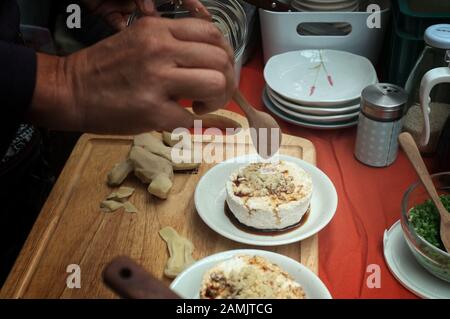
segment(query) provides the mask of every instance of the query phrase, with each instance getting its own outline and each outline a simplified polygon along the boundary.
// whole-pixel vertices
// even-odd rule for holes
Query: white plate
[[[355,112],[360,110],[360,100],[352,101],[351,105],[338,105],[327,108],[320,107],[316,106],[311,106],[296,104],[284,99],[272,90],[267,86],[266,88],[268,96],[272,102],[277,102],[290,109],[301,113],[315,115],[327,115],[346,114]]]
[[[282,119],[290,123],[303,127],[324,130],[330,130],[346,128],[354,126],[358,124],[358,120],[349,122],[336,123],[330,124],[321,124],[308,122],[297,119],[288,114],[283,112],[277,108],[270,100],[266,92],[263,92],[262,100],[267,109],[273,114]]]
[[[391,272],[396,279],[406,288],[421,298],[440,299],[450,299],[450,284],[436,277],[431,274],[417,262],[409,249],[405,240],[400,221],[397,221],[390,229],[385,231],[383,242],[384,248],[384,257]]]
[[[300,159],[294,157],[283,155],[279,155],[279,159],[294,163],[298,165],[311,175],[314,189],[311,201],[311,212],[305,224],[295,230],[275,236],[259,235],[246,232],[236,227],[224,213],[224,206],[226,198],[226,182],[231,174],[240,167],[249,163],[258,161],[259,157],[255,154],[230,159],[218,164],[210,169],[200,180],[195,191],[195,204],[197,212],[203,221],[213,230],[223,236],[234,241],[246,244],[260,246],[278,246],[300,241],[314,235],[327,225],[334,216],[337,206],[337,194],[334,185],[324,173],[316,167]]]
[[[284,106],[280,103],[271,97],[269,93],[267,93],[269,98],[274,105],[274,106],[278,108],[282,111],[292,116],[297,119],[316,123],[321,124],[326,124],[338,122],[349,121],[355,121],[359,115],[359,110],[355,112],[346,114],[332,115],[312,115],[300,113],[298,111],[294,111]]]
[[[360,98],[362,90],[369,85],[374,84],[378,82],[376,72],[372,64],[367,58],[343,51],[329,50],[302,50],[300,51],[292,51],[274,56],[268,61],[264,70],[264,78],[269,87],[284,98],[298,104],[307,105],[329,106],[339,104],[344,104]],[[331,76],[333,86],[328,79],[327,74]],[[315,85],[314,93],[311,96],[311,88]],[[321,66],[321,61],[324,62],[325,68]]]
[[[181,273],[172,283],[170,287],[183,298],[192,299],[198,299],[203,276],[206,272],[217,264],[228,259],[232,258],[237,255],[255,255],[263,257],[279,266],[293,277],[294,280],[302,286],[308,299],[331,299],[331,295],[324,283],[310,270],[298,262],[288,257],[276,253],[260,250],[232,250],[212,255],[197,262]]]

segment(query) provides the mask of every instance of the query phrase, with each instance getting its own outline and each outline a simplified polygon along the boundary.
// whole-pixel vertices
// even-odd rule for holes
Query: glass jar
[[[412,71],[407,81],[405,89],[409,95],[407,106],[408,112],[405,119],[404,129],[412,134],[422,153],[428,154],[432,153],[436,150],[443,127],[450,112],[450,82],[437,79],[437,70],[450,74],[449,64],[450,62],[450,25],[434,25],[427,29],[425,37],[426,46],[419,59]],[[423,92],[426,87],[430,88],[429,97],[432,99],[430,104],[427,96],[421,97],[421,87]]]
[[[220,29],[234,50],[236,80],[239,82],[243,59],[243,56],[247,42],[248,26],[247,18],[244,10],[238,0],[201,0],[201,3],[207,8],[211,15],[213,23]],[[160,7],[157,6],[158,11],[163,12],[162,17],[175,18],[183,18],[191,16],[187,11],[174,7],[167,3],[167,1],[163,1]],[[140,17],[139,12],[130,17],[128,24],[129,25],[136,19]]]

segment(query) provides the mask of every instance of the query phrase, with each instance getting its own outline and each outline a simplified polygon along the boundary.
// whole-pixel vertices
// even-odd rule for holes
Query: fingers
[[[126,2],[122,1],[115,2],[95,1],[88,6],[91,8],[93,13],[100,16],[111,26],[117,30],[122,30],[126,28],[127,21],[128,17],[135,9],[135,4],[132,2]]]
[[[127,20],[128,18],[122,14],[118,12],[113,12],[104,16],[105,21],[112,27],[116,29],[117,30],[122,30],[126,28],[127,26]]]
[[[200,115],[208,114],[209,113],[215,110],[211,110],[212,106],[210,105],[208,105],[203,102],[196,101],[192,104],[192,108],[195,114]]]
[[[166,75],[166,79],[168,84],[168,91],[173,94],[170,98],[174,100],[182,98],[190,99],[197,101],[193,104],[194,112],[198,114],[203,114],[212,112],[226,105],[231,98],[234,91],[234,86],[229,85],[223,73],[214,70],[198,69],[182,69],[178,68],[168,72]]]
[[[192,108],[195,114],[200,115],[204,115],[215,111],[226,106],[230,99],[220,99],[208,102],[196,101],[192,104]]]
[[[197,42],[201,42],[206,43],[220,47],[226,51],[230,60],[234,62],[234,52],[227,40],[224,37],[220,30],[212,23],[197,19],[185,18],[187,19],[183,19],[175,20],[171,21],[169,28],[173,36],[177,39],[182,41]]]
[[[222,49],[213,45],[200,43],[183,42],[178,45],[177,52],[179,55],[175,56],[175,61],[180,68],[191,68],[215,70],[220,72],[225,76],[228,90],[229,90],[234,86],[235,78],[234,62],[230,61],[226,52]]]
[[[223,96],[226,88],[226,80],[223,74],[215,70],[199,69],[190,69],[176,68],[166,72],[165,79],[171,96],[170,97],[174,99],[179,99],[183,98],[197,100],[211,100],[215,99],[219,96]]]
[[[234,85],[230,90],[228,86],[227,89],[222,91],[221,94],[216,95],[213,99],[209,100],[204,100],[196,99],[192,106],[194,113],[198,115],[202,115],[213,112],[219,109],[224,107],[228,104],[231,99],[233,94],[235,90]]]
[[[181,106],[177,103],[173,101],[167,100],[159,109],[161,113],[154,117],[158,119],[158,123],[151,124],[151,129],[170,131],[172,131],[177,128],[192,128],[194,121],[194,115]],[[153,116],[156,114],[151,114],[149,116]],[[154,112],[154,110],[150,110],[148,111]],[[155,121],[150,120],[151,123]]]
[[[202,3],[198,0],[182,0],[182,4],[184,8],[190,12],[195,18],[199,18],[203,19],[207,21],[211,21],[211,15],[209,12]]]
[[[153,0],[134,0],[136,5],[140,12],[144,14],[145,15],[152,16],[156,14],[156,9]]]
[[[231,98],[234,91],[234,78],[231,86],[228,82],[224,74],[216,70],[198,69],[173,69],[166,74],[166,78],[168,85],[168,91],[174,95],[169,98],[176,100],[176,99],[185,98],[197,101],[194,105],[194,111],[199,114],[209,113],[223,107]]]
[[[209,44],[187,43],[183,43],[178,51],[183,53],[180,57],[176,57],[177,65],[183,68],[186,68],[187,74],[183,75],[185,83],[189,83],[185,91],[180,97],[187,98],[197,101],[193,106],[195,114],[202,114],[212,112],[225,105],[231,97],[236,88],[235,73],[234,64],[230,62],[226,53],[223,49]],[[196,81],[192,81],[192,68],[204,69],[194,75],[197,76],[201,75],[203,77]],[[219,71],[214,73],[208,72],[212,70]],[[191,87],[198,84],[200,86]],[[222,83],[224,78],[225,83]]]
[[[199,18],[203,19],[207,21],[211,21],[211,15],[202,3],[198,0],[181,0],[180,2],[184,8],[190,12],[195,18]],[[148,16],[152,16],[156,15],[157,11],[155,6],[153,0],[134,0],[137,6],[141,13]]]
[[[234,67],[234,61],[230,60],[227,52],[220,47],[205,43],[178,41],[175,48],[175,54],[174,58],[178,66],[189,68],[202,68],[215,69],[223,72],[225,69]]]
[[[225,105],[231,98],[236,88],[235,74],[234,69],[234,54],[230,46],[216,26],[211,23],[198,20],[194,21],[190,21],[190,23],[180,23],[176,22],[174,28],[171,30],[174,37],[182,41],[196,42],[197,43],[182,44],[183,48],[178,51],[183,53],[178,60],[178,65],[186,67],[190,67],[205,68],[219,71],[225,79],[225,86],[218,90],[211,91],[215,96],[207,95],[206,93],[202,96],[197,93],[197,97],[191,95],[190,98],[196,101],[193,105],[194,112],[198,114],[203,114],[211,112]],[[224,55],[219,51],[224,51],[228,58],[228,62],[224,61]],[[208,91],[211,87],[201,87],[201,89]],[[220,50],[211,49],[209,46],[214,46]],[[200,46],[198,42],[203,43]]]
[[[182,98],[190,99],[196,102],[194,106],[195,111],[201,114],[214,111],[223,106],[231,99],[236,87],[234,67],[234,55],[232,50],[217,27],[211,23],[196,19],[169,20],[148,18],[146,30],[157,32],[158,28],[149,28],[153,24],[158,24],[160,30],[163,24],[172,34],[168,35],[171,41],[166,43],[162,56],[165,61],[169,61],[174,64],[158,75],[165,88],[168,99],[175,100]],[[153,43],[156,47],[159,42]]]

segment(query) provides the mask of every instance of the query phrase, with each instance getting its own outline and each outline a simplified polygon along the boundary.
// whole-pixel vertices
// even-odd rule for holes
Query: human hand
[[[90,47],[65,58],[55,58],[39,54],[38,59],[38,78],[30,114],[30,118],[36,123],[50,128],[97,133],[134,134],[151,130],[171,130],[178,127],[192,127],[194,116],[178,104],[178,100],[183,98],[197,101],[196,110],[200,113],[210,112],[224,106],[231,98],[236,87],[233,60],[233,53],[228,43],[218,29],[212,23],[192,18],[175,20],[153,17],[143,17],[127,29]]]
[[[153,0],[84,0],[85,5],[95,14],[102,17],[104,20],[114,28],[118,30],[123,30],[127,25],[127,21],[130,15],[137,9],[145,15],[148,16],[158,16]],[[175,0],[180,2],[183,7],[191,12],[193,17],[202,18],[206,20],[210,20],[210,15],[208,11],[199,0]]]

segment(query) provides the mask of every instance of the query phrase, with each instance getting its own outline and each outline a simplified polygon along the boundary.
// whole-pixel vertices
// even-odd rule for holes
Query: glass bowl
[[[450,254],[434,246],[417,233],[409,219],[410,210],[414,207],[425,202],[430,198],[421,182],[415,182],[406,192],[403,197],[402,204],[401,224],[406,242],[412,253],[418,262],[422,266],[435,276],[445,281],[450,282]],[[432,175],[433,182],[439,195],[450,194],[450,172]]]

